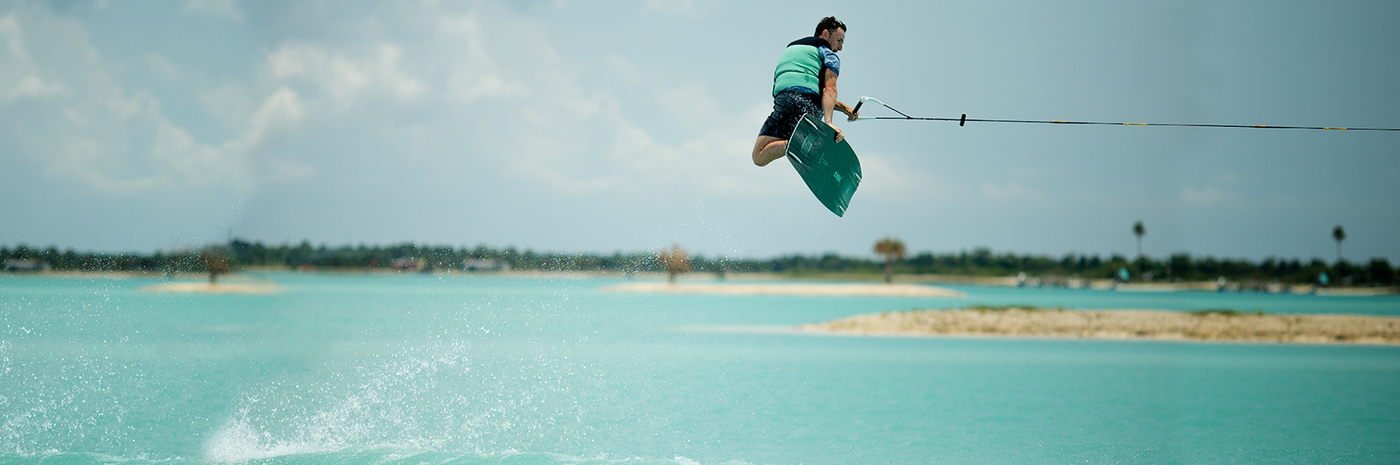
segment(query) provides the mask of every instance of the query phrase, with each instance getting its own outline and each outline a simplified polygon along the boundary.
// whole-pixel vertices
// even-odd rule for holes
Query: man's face
[[[821,36],[819,37],[828,41],[833,51],[838,52],[842,50],[843,48],[845,33],[844,29],[838,28],[836,29],[823,31]]]

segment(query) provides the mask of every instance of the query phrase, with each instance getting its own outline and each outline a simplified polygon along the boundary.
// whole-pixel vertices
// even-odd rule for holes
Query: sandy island
[[[637,282],[606,286],[600,290],[608,292],[661,293],[732,295],[767,295],[812,296],[910,297],[959,298],[967,297],[965,293],[948,289],[917,284],[821,283],[682,283],[660,282]]]
[[[859,315],[827,322],[798,326],[797,331],[858,335],[907,336],[993,336],[1038,338],[1123,339],[1294,343],[1400,344],[1400,318],[1379,316],[1243,314],[1230,312],[1186,312],[1139,310],[1091,311],[1047,309],[995,308],[988,307],[953,310],[925,310]]]
[[[219,294],[272,294],[278,292],[278,287],[275,283],[269,282],[237,283],[211,283],[207,281],[200,282],[176,282],[142,287],[141,292],[168,293],[196,293]]]

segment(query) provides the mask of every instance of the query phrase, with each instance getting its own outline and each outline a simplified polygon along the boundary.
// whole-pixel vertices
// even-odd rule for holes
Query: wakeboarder
[[[835,143],[845,139],[842,131],[833,124],[833,113],[838,110],[848,115],[848,121],[854,121],[859,114],[851,107],[837,100],[837,80],[840,70],[840,61],[836,53],[843,49],[846,25],[834,17],[826,17],[819,22],[813,36],[793,41],[783,52],[776,67],[772,92],[774,99],[774,109],[763,125],[752,152],[753,163],[758,166],[764,166],[785,155],[788,142],[802,116],[809,113],[820,114],[824,122],[835,130]]]

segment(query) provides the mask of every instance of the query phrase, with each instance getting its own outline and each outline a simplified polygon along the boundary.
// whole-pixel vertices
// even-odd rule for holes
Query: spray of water
[[[514,358],[520,354],[491,354],[478,357],[469,344],[460,341],[400,349],[390,354],[357,354],[347,363],[329,363],[307,376],[272,381],[245,396],[235,414],[219,429],[208,436],[203,457],[210,462],[240,462],[280,456],[371,449],[467,452],[483,456],[525,450],[553,450],[561,440],[578,435],[585,412],[570,391],[579,373],[548,357]]]

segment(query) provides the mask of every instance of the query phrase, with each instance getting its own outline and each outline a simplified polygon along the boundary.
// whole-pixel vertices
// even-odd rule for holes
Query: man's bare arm
[[[824,86],[821,99],[822,109],[824,113],[823,118],[824,122],[830,126],[835,130],[835,141],[839,142],[844,139],[844,135],[840,128],[837,128],[833,123],[834,113],[838,107],[845,113],[850,114],[850,107],[837,100],[837,79],[838,75],[830,69],[823,70],[824,76]]]

